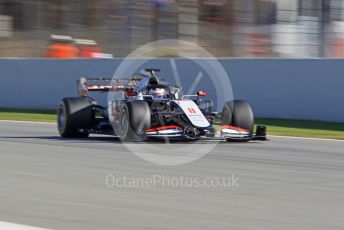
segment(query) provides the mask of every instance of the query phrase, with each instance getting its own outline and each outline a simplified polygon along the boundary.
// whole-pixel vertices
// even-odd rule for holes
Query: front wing
[[[205,135],[200,136],[196,137],[187,135],[181,127],[174,125],[168,126],[163,126],[146,130],[145,135],[148,138],[160,139],[179,140],[193,140],[200,139],[217,140],[222,141],[220,140],[233,141],[245,141],[256,140],[263,141],[267,140],[266,130],[266,126],[257,126],[256,132],[254,133],[248,131],[239,127],[231,126],[221,126],[220,132],[214,132],[214,129],[212,128],[205,129]]]

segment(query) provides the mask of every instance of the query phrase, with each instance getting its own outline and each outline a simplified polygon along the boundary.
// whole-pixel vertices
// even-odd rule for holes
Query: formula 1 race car
[[[212,101],[204,99],[206,92],[198,90],[197,95],[182,95],[180,86],[172,86],[167,82],[157,76],[158,69],[145,69],[142,74],[136,74],[131,77],[118,79],[104,78],[81,78],[78,82],[79,97],[65,98],[60,102],[57,113],[57,124],[60,135],[65,138],[74,137],[87,137],[91,134],[105,134],[119,136],[123,141],[142,140],[147,141],[157,139],[184,140],[214,139],[232,141],[266,140],[266,126],[258,126],[254,134],[254,118],[251,108],[247,102],[242,100],[237,100],[225,102],[222,112],[212,112]],[[108,92],[110,96],[107,107],[102,106],[89,96],[89,92]],[[220,120],[218,132],[215,128],[217,118]]]

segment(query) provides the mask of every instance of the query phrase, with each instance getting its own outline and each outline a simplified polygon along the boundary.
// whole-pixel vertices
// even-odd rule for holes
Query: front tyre
[[[252,110],[248,102],[241,100],[236,100],[232,101],[229,101],[225,103],[222,113],[222,125],[230,125],[248,130],[251,133],[253,133],[254,125],[254,118]]]
[[[123,104],[120,114],[119,121],[118,134],[122,141],[140,140],[144,139],[145,130],[149,129],[151,125],[151,114],[149,106],[147,102],[137,100],[139,101],[133,101]]]
[[[57,124],[59,133],[61,137],[68,138],[85,138],[89,136],[88,128],[91,128],[93,120],[93,115],[92,102],[89,98],[83,97],[77,98],[66,98],[61,101],[58,108],[57,115]]]

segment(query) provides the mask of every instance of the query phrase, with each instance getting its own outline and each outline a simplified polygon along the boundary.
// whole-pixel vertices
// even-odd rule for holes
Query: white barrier
[[[344,60],[337,59],[220,59],[221,63],[229,74],[234,92],[235,98],[248,100],[252,106],[257,117],[271,117],[324,120],[333,121],[344,121],[344,75],[343,71],[344,65]],[[1,59],[0,64],[0,76],[1,82],[0,99],[0,108],[43,108],[50,109],[55,108],[61,98],[76,95],[76,80],[83,76],[112,76],[121,59],[90,59],[68,60],[26,59]],[[197,76],[198,66],[187,60],[177,59],[176,63],[178,67],[180,78],[185,80],[185,85],[192,84],[192,79],[187,76]],[[161,75],[168,79],[173,75],[169,59],[151,60],[146,66],[161,68]],[[207,84],[202,84],[197,88],[212,91]]]

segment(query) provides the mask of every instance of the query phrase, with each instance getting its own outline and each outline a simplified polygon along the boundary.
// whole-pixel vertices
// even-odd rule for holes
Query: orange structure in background
[[[248,48],[245,55],[257,57],[262,57],[271,56],[271,40],[270,36],[263,34],[251,34],[247,36],[248,44]]]
[[[332,45],[331,50],[331,56],[337,58],[343,58],[344,56],[344,38],[337,38]]]
[[[46,52],[45,57],[52,58],[77,58],[78,56],[78,51],[77,47],[75,47],[72,37],[68,36],[52,35],[51,38],[51,44],[49,45],[47,53]]]
[[[78,56],[78,50],[74,45],[61,43],[55,43],[51,44],[48,50],[46,57],[51,58],[77,58]]]
[[[77,48],[79,53],[78,54],[80,58],[93,58],[97,57],[94,55],[102,53],[96,42],[92,40],[80,39],[75,39],[75,44]]]
[[[92,40],[80,39],[74,39],[69,36],[55,35],[51,35],[51,43],[48,48],[48,50],[44,56],[48,58],[61,58],[65,59],[72,58],[94,58],[101,55],[101,51],[96,42]]]

